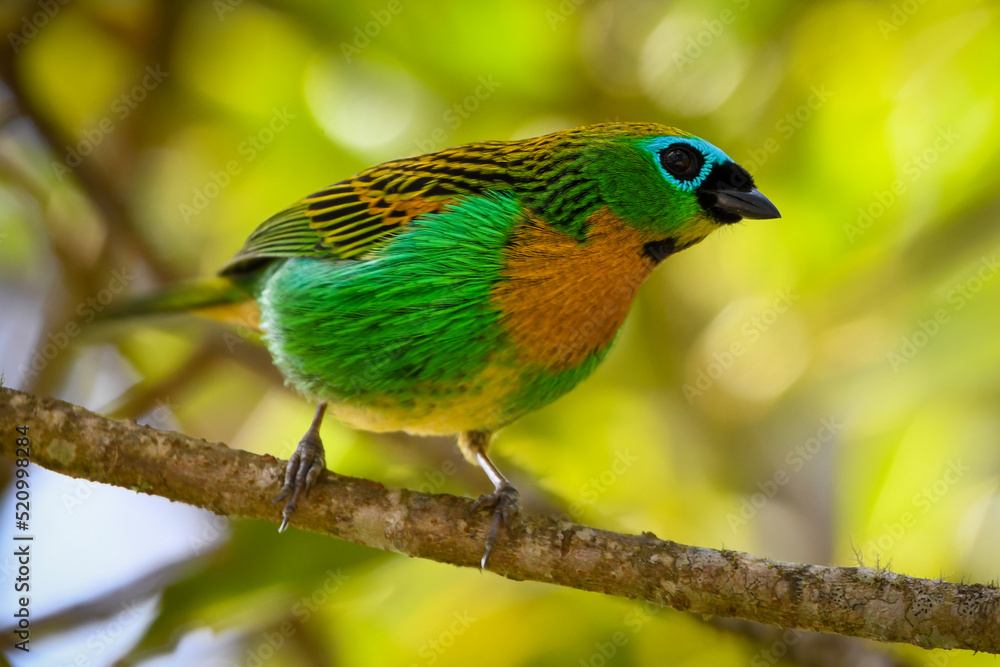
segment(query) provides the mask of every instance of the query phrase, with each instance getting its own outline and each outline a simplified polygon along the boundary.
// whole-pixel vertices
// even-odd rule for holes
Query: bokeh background
[[[0,4],[0,363],[6,384],[257,452],[289,456],[313,410],[284,386],[251,333],[189,316],[103,329],[92,322],[105,306],[169,281],[213,274],[261,220],[307,193],[384,160],[475,140],[520,138],[606,120],[653,121],[678,126],[710,140],[748,168],[784,218],[737,225],[666,261],[641,292],[614,351],[597,374],[564,399],[504,430],[495,446],[497,460],[519,486],[528,512],[563,513],[582,523],[793,561],[886,567],[911,575],[986,583],[1000,578],[1000,343],[1000,170],[1000,23],[994,2],[552,0],[311,2],[307,0],[35,0]],[[129,491],[81,482],[33,469],[35,639],[30,655],[1,650],[16,665],[648,665],[784,665],[798,635],[775,642],[682,613],[405,558],[258,522],[236,521]],[[330,468],[400,486],[474,496],[488,489],[486,479],[460,459],[450,440],[356,433],[328,419],[323,432]],[[994,665],[994,657],[866,644],[898,665]],[[0,587],[12,586],[11,556],[0,557]],[[0,514],[13,513],[9,487]]]

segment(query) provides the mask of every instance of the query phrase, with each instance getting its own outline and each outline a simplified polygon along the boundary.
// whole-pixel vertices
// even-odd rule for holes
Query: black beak
[[[747,191],[732,189],[722,189],[707,191],[715,196],[716,201],[711,207],[740,218],[759,219],[767,219],[780,218],[780,213],[771,201],[756,189],[754,188]]]

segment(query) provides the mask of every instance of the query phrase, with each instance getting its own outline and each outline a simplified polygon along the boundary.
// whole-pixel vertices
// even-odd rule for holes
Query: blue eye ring
[[[677,189],[689,192],[694,190],[701,185],[715,166],[731,162],[730,157],[713,145],[697,137],[683,136],[661,136],[644,141],[643,148],[650,152],[653,159],[662,176]],[[668,171],[661,162],[661,154],[665,149],[678,147],[681,145],[688,146],[701,157],[702,163],[699,172],[692,178],[679,178]]]

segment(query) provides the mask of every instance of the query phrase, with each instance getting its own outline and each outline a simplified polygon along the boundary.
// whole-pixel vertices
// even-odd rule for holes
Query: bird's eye
[[[699,152],[690,146],[678,143],[667,147],[660,152],[660,163],[667,172],[679,179],[684,180],[692,179],[699,174],[704,163],[704,158]]]

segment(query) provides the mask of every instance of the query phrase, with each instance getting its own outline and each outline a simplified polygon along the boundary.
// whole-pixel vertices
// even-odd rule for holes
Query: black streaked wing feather
[[[430,154],[383,163],[317,192],[266,220],[253,232],[237,255],[221,270],[222,275],[251,271],[272,258],[311,257],[334,259],[362,259],[386,242],[404,226],[417,217],[438,211],[457,198],[479,194],[489,190],[506,190],[514,188],[515,180],[505,168],[505,160],[515,144],[506,142],[488,142],[458,147]]]

